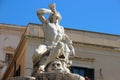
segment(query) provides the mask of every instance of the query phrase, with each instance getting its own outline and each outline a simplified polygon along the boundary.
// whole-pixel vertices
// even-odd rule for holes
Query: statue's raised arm
[[[39,19],[40,19],[43,24],[47,23],[47,21],[44,16],[44,14],[48,14],[53,15],[57,13],[56,9],[56,5],[54,4],[50,4],[49,7],[51,9],[47,9],[43,8],[37,10],[37,15]]]
[[[42,8],[43,9],[38,9],[37,11],[37,15],[39,19],[40,19],[43,24],[47,23],[47,21],[44,16],[44,14],[52,14],[52,11],[48,9]]]

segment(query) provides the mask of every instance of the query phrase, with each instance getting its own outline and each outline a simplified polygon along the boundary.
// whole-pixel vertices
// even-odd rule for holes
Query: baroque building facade
[[[10,25],[6,24],[0,24],[0,80],[1,78],[3,75],[3,74],[5,71],[7,67],[12,59],[14,55],[14,52],[17,47],[23,33],[24,33],[25,29],[25,27],[21,26]]]
[[[69,35],[70,39],[73,41],[73,45],[75,49],[76,54],[74,58],[71,58],[73,61],[71,68],[70,66],[71,72],[79,74],[85,77],[91,78],[89,79],[92,80],[119,80],[120,76],[119,77],[120,72],[119,68],[120,66],[119,61],[120,63],[120,36],[118,35],[107,34],[81,30],[67,29],[65,29],[66,34]],[[21,35],[17,36],[18,38],[19,36],[18,40],[10,43],[12,43],[11,45],[15,44],[17,46],[15,47],[11,47],[14,48],[14,53],[13,51],[14,56],[12,60],[9,64],[3,76],[2,80],[6,80],[8,78],[18,76],[31,76],[33,64],[32,59],[32,55],[34,54],[35,50],[38,46],[44,42],[44,35],[42,25],[34,24],[30,23],[32,24],[28,24],[28,26],[21,31],[20,30]],[[13,28],[22,28],[19,26],[17,26]],[[0,24],[4,26],[5,26],[5,24]],[[7,25],[9,27],[12,25]],[[14,35],[13,33],[12,37]],[[7,47],[8,46],[4,47],[7,48]],[[21,34],[23,33],[23,35]],[[21,36],[22,35],[22,38]]]

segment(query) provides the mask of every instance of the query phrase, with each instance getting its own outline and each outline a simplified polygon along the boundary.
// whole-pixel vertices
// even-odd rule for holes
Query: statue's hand
[[[75,57],[75,52],[73,48],[71,51],[71,52],[70,56],[73,57]]]
[[[54,4],[50,4],[49,7],[54,13],[56,10],[56,4],[52,3]]]
[[[74,47],[70,44],[69,43],[70,55],[71,57],[75,57],[75,51]]]
[[[46,14],[52,14],[53,12],[51,10],[43,8],[42,8],[38,10],[37,11],[38,16],[39,15]]]

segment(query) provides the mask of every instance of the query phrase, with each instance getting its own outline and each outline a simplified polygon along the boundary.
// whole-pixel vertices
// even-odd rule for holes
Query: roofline
[[[33,25],[42,26],[43,24],[32,23],[28,23],[28,25]]]
[[[20,26],[8,24],[0,24],[0,30],[6,30],[17,31],[24,32],[26,28],[26,26]]]
[[[70,28],[63,27],[67,30],[71,30],[78,31],[87,32],[100,34],[108,35],[120,37],[120,35],[107,33],[98,32],[86,30],[82,30]],[[40,26],[43,24],[32,23],[28,23],[28,25],[32,24],[33,25],[39,25],[37,26],[41,25]]]
[[[71,30],[78,31],[87,32],[99,34],[107,35],[120,37],[120,35],[116,34],[112,34],[108,33],[98,32],[86,30],[82,30],[70,28],[64,28],[67,30]],[[18,26],[22,28],[27,27],[29,25],[35,25],[42,26],[42,24],[32,23],[28,23],[28,25],[27,26],[23,26],[12,24],[0,23],[0,26],[2,24],[3,25],[10,26],[8,25],[14,26]]]
[[[18,26],[22,28],[27,27],[27,26],[20,25],[12,24],[0,23],[0,25],[10,26],[14,26],[12,27],[17,26]]]
[[[86,30],[82,30],[69,28],[65,28],[65,29],[70,30],[78,31],[87,32],[99,34],[107,35],[120,37],[120,35],[116,34],[112,34],[108,33],[98,32]]]

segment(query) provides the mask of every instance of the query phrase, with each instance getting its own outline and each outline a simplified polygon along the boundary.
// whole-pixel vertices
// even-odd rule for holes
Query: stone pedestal
[[[35,77],[14,77],[7,79],[10,80],[83,80],[85,79],[81,76],[76,74],[66,73],[41,73],[37,75],[35,79]]]
[[[8,80],[36,80],[35,77],[11,77],[13,78],[9,78]]]
[[[66,73],[41,73],[37,75],[36,80],[83,80],[85,79],[81,76],[76,74]]]

